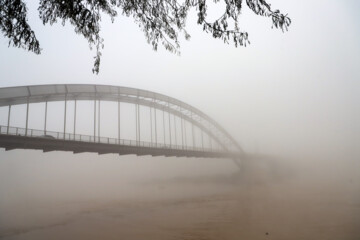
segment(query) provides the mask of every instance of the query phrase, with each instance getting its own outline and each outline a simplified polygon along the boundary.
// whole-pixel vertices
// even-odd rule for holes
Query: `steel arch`
[[[214,120],[198,109],[188,104],[174,98],[158,93],[140,89],[107,85],[75,84],[56,84],[54,85],[37,85],[13,87],[0,88],[0,106],[8,106],[22,104],[58,101],[85,100],[99,100],[137,104],[165,111],[181,118],[193,124],[203,131],[227,151],[234,149],[240,153],[244,153],[242,148],[230,134]]]

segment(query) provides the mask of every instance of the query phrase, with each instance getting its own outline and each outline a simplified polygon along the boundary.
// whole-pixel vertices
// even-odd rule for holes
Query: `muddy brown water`
[[[331,240],[360,239],[360,198],[357,178],[335,177],[333,173],[323,176],[307,170],[294,172],[290,170],[285,174],[275,174],[267,165],[249,167],[247,173],[239,177],[238,173],[186,177],[178,177],[156,180],[143,180],[132,183],[133,193],[126,196],[101,198],[85,197],[80,200],[60,200],[47,198],[10,204],[1,207],[0,228],[0,239],[12,240],[71,239],[115,239],[138,240],[142,239],[155,240],[216,240],[220,239],[237,240],[246,239],[255,240],[268,239],[285,240],[326,239]]]

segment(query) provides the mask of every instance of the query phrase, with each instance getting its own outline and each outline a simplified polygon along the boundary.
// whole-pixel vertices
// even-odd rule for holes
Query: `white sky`
[[[105,42],[99,75],[92,75],[92,71],[94,51],[90,51],[86,40],[74,33],[73,27],[68,24],[64,27],[60,24],[44,27],[38,17],[36,4],[29,3],[29,20],[35,31],[42,47],[42,54],[38,55],[8,46],[8,40],[0,36],[0,87],[42,84],[75,83],[107,84],[140,88],[162,93],[182,100],[202,110],[217,121],[234,136],[247,151],[255,151],[277,153],[286,153],[300,151],[322,151],[341,156],[345,153],[360,157],[360,73],[359,68],[360,64],[360,21],[357,11],[360,6],[357,0],[337,1],[333,0],[301,1],[269,0],[273,7],[289,14],[293,22],[289,31],[283,34],[280,30],[271,29],[271,20],[254,15],[245,5],[241,19],[242,28],[250,33],[251,46],[236,48],[231,45],[226,45],[203,32],[200,26],[196,25],[195,15],[190,16],[187,23],[189,32],[192,36],[191,41],[181,41],[181,57],[174,55],[162,49],[155,53],[147,43],[143,34],[131,18],[118,17],[112,25],[107,17],[103,19],[102,32]]]

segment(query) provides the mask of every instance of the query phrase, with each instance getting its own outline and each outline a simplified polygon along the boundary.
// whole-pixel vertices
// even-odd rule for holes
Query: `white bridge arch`
[[[110,153],[146,155],[184,156],[205,157],[237,157],[244,154],[242,148],[230,134],[214,120],[198,109],[177,99],[158,93],[139,89],[124,87],[105,85],[75,84],[57,84],[55,85],[38,85],[0,88],[0,107],[8,107],[7,126],[0,126],[0,146],[8,150],[17,148],[32,149],[40,149],[44,151],[65,150],[63,151]],[[100,105],[100,101],[109,101],[118,103],[117,113],[118,117],[118,138],[104,138],[100,136],[100,130],[96,134],[96,100]],[[76,101],[94,101],[94,134],[85,138],[76,134]],[[120,124],[120,103],[135,104],[136,120],[136,141],[129,141],[121,139]],[[46,128],[47,114],[47,102],[64,102],[64,131],[54,134]],[[43,130],[28,129],[29,103],[45,103],[45,125]],[[151,128],[156,127],[150,131],[156,136],[149,142],[141,141],[140,111],[138,106],[144,106],[150,109]],[[167,113],[169,118],[168,132],[170,136],[168,143],[159,143],[157,137],[156,121],[157,117],[156,111],[151,110],[159,110]],[[15,128],[10,126],[11,108],[15,105],[26,105],[26,123],[24,128]],[[176,117],[181,120],[181,144],[171,143],[171,135],[172,131],[170,116]],[[74,133],[66,133],[66,123],[67,105],[68,101],[74,101]],[[186,121],[192,125],[193,146],[184,145],[183,126]],[[201,142],[200,147],[195,147],[194,126],[201,130]],[[204,148],[203,134],[209,138],[210,147]],[[210,146],[212,141],[221,147],[214,149]],[[100,129],[100,120],[98,121],[98,129]]]

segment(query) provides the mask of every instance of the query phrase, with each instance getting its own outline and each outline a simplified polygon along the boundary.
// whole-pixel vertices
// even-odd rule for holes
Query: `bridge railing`
[[[81,142],[91,142],[105,144],[109,144],[129,146],[146,147],[152,148],[167,149],[172,149],[192,151],[213,152],[217,152],[217,149],[178,145],[140,141],[124,139],[120,139],[107,137],[103,137],[80,134],[62,133],[64,132],[47,131],[35,129],[28,129],[17,127],[0,126],[0,134],[7,135],[28,136],[26,137],[42,138],[52,140],[80,141]]]

